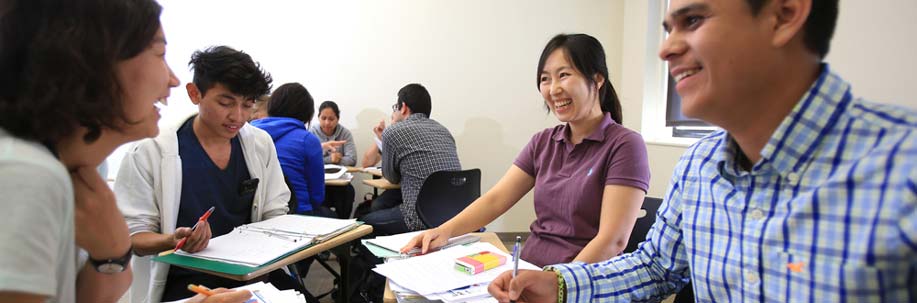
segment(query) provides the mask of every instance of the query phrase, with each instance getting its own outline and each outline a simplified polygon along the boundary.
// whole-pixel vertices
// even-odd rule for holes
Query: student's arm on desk
[[[363,168],[375,166],[381,159],[381,155],[378,148],[374,142],[365,153],[361,161]]]
[[[424,254],[428,249],[442,246],[452,237],[475,231],[492,221],[504,213],[516,203],[528,192],[534,187],[535,179],[514,164],[509,169],[496,185],[454,217],[440,226],[422,233],[411,240],[401,251],[406,251],[419,246]]]
[[[603,194],[598,234],[581,250],[574,260],[588,263],[592,263],[607,260],[621,253],[626,246],[645,194],[642,190],[633,187],[620,185],[606,185]]]

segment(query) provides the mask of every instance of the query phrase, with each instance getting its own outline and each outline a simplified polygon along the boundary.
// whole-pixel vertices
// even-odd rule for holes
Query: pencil
[[[208,288],[204,286],[192,284],[189,284],[187,289],[196,293],[201,294],[208,297],[214,295],[214,292]]]

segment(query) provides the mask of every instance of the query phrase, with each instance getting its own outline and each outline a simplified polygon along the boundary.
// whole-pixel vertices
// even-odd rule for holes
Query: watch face
[[[96,267],[97,271],[101,273],[108,273],[106,274],[118,273],[123,272],[125,268],[123,265],[112,263],[105,263],[107,264],[102,264]]]

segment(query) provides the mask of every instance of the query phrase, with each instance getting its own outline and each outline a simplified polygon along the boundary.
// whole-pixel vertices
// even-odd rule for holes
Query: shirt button
[[[746,274],[746,282],[749,284],[754,284],[758,283],[758,275],[754,273],[750,272]]]
[[[796,173],[789,173],[787,176],[787,180],[791,183],[795,183],[799,181],[799,175]]]
[[[749,217],[752,220],[757,221],[763,219],[764,215],[762,210],[761,212],[761,210],[756,208],[757,209],[754,209],[750,212]]]

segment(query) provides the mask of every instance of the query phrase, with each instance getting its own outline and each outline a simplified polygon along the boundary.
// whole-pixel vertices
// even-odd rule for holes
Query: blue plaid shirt
[[[851,96],[850,86],[824,65],[820,77],[777,129],[761,153],[762,159],[748,171],[741,169],[737,161],[737,144],[727,133],[721,131],[704,138],[688,149],[677,165],[656,221],[637,251],[596,264],[572,263],[552,266],[566,279],[568,301],[658,301],[675,292],[691,279],[697,302],[846,302],[917,302],[917,113],[895,106],[871,103]]]

